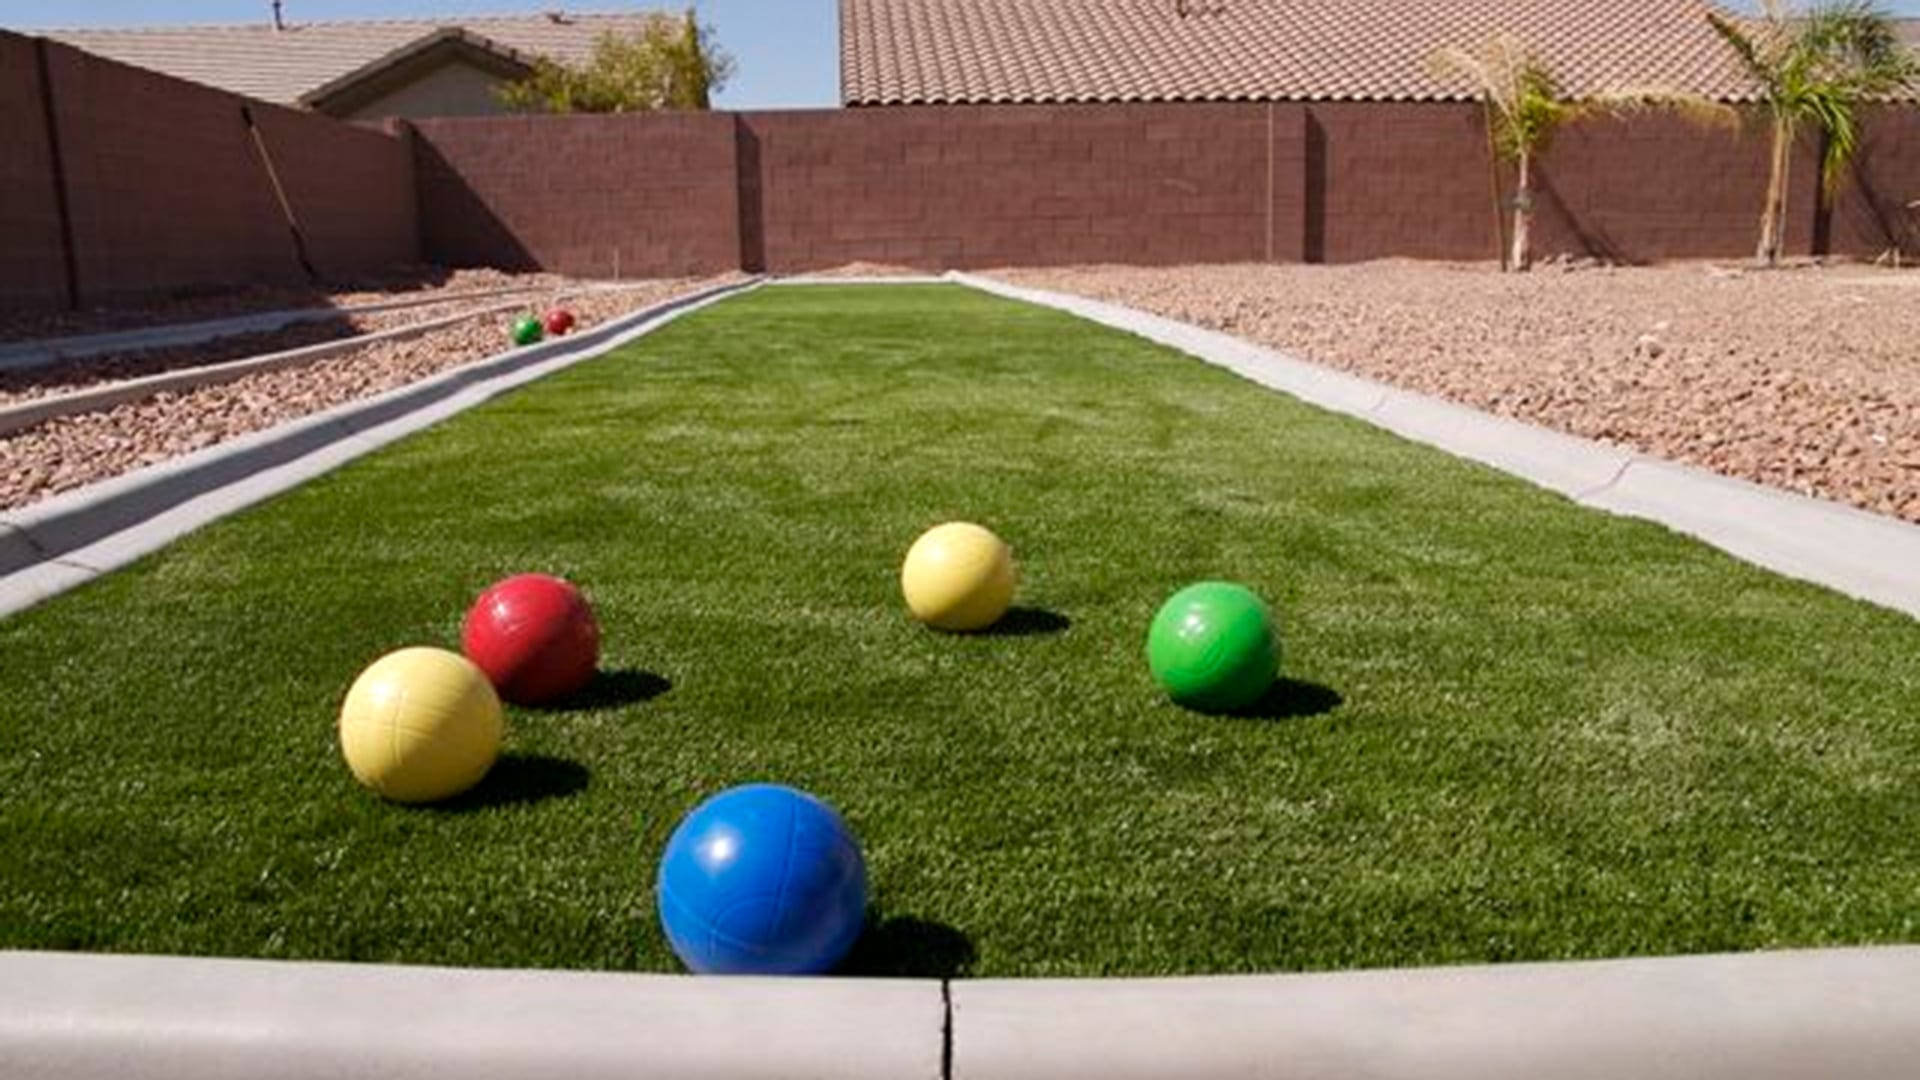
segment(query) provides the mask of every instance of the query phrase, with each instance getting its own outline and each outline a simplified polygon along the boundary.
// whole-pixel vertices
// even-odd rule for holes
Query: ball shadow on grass
[[[968,974],[976,958],[975,946],[966,934],[947,924],[909,916],[886,917],[876,910],[869,910],[863,933],[838,969],[839,974],[857,976],[923,978],[958,978]]]
[[[650,700],[672,690],[671,680],[652,672],[635,668],[596,671],[592,680],[583,689],[560,699],[536,707],[542,711],[581,711],[617,707]]]
[[[1071,627],[1071,619],[1060,613],[1039,608],[1017,606],[1010,608],[997,622],[979,632],[981,636],[994,637],[1019,637],[1049,635],[1063,633]]]
[[[502,755],[479,783],[461,795],[430,807],[441,812],[461,813],[501,806],[542,802],[550,799],[570,797],[585,789],[591,780],[590,770],[575,761],[546,755],[509,753]]]
[[[1342,706],[1346,700],[1339,692],[1320,683],[1284,677],[1275,680],[1262,697],[1244,708],[1231,711],[1228,715],[1242,718],[1275,720],[1301,718],[1326,714]]]

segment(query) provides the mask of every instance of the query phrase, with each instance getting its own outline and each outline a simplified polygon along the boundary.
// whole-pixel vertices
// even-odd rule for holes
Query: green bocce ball
[[[1180,590],[1165,602],[1151,624],[1147,642],[1148,660],[1155,678],[1177,704],[1204,712],[1232,712],[1255,704],[1270,688],[1279,669],[1280,645],[1266,606],[1256,594],[1241,585],[1222,582],[1200,582]]]
[[[524,346],[533,344],[542,340],[544,332],[541,322],[532,316],[526,316],[515,322],[511,330],[511,338],[515,345]]]

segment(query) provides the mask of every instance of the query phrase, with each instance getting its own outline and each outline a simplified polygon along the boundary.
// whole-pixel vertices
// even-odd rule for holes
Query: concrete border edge
[[[0,951],[0,1074],[109,1080],[137,1060],[144,1080],[247,1075],[286,1080],[352,1075],[422,1078],[457,1074],[479,1080],[828,1075],[1018,1080],[1095,1075],[1114,1078],[1314,1077],[1318,1080],[1611,1080],[1618,1077],[1761,1080],[1811,1076],[1904,1080],[1920,1050],[1920,946],[1870,947],[1294,974],[1094,979],[983,979],[740,978],[13,951]]]
[[[468,1080],[612,1080],[799,1076],[939,1080],[946,1007],[939,980],[741,978],[36,952],[0,952],[0,1075],[106,1080],[133,1074],[144,1080],[201,1080],[213,1076],[295,1080],[357,1076],[417,1080],[458,1075]]]
[[[218,363],[178,369],[27,399],[0,408],[0,434],[7,434],[62,417],[105,410],[170,391],[182,391],[236,381],[249,375],[307,365],[364,347],[405,340],[451,327],[467,320],[495,315],[518,306],[513,300],[465,312],[383,330]]]
[[[947,279],[996,295],[1056,309],[1173,348],[1314,405],[1364,421],[1410,439],[1492,467],[1564,495],[1586,507],[1652,521],[1701,540],[1743,561],[1920,618],[1920,526],[1565,434],[1328,368],[1225,334],[1115,304],[1002,282],[986,276],[954,271]]]
[[[68,360],[82,359],[108,352],[137,351],[198,344],[240,334],[272,332],[302,323],[510,295],[542,291],[539,286],[520,286],[511,288],[483,290],[452,297],[399,299],[339,307],[287,308],[137,329],[30,339],[0,344],[0,370],[28,369]]]
[[[1909,1076],[1920,1047],[1920,946],[1885,947],[1296,974],[1159,979],[958,981],[952,984],[953,1078],[1021,1080],[1088,1075],[1120,1080],[1159,1078],[1293,1077],[1320,1080],[1620,1080],[1779,1080],[1815,1076],[1886,1080]]]
[[[624,345],[685,314],[761,284],[754,278],[709,287],[642,308],[583,332],[483,358],[409,384],[66,493],[0,517],[0,617],[29,607],[93,576],[118,568],[209,522],[288,489],[362,455],[523,384]]]

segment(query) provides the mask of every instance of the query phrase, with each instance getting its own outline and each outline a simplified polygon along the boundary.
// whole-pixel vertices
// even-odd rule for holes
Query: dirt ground
[[[1920,273],[1853,265],[1762,270],[1696,263],[1644,268],[1548,265],[1527,274],[1502,274],[1486,266],[1389,261],[1345,266],[1192,266],[1154,269],[1108,266],[993,271],[1002,280],[1118,302],[1270,345],[1295,356],[1567,432],[1710,468],[1721,473],[1920,522]]]

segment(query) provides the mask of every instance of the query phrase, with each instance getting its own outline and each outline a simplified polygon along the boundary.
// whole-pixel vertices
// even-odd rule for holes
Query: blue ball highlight
[[[700,974],[819,974],[830,970],[844,958],[863,928],[867,898],[864,859],[853,835],[830,805],[802,791],[780,785],[756,784],[732,788],[705,801],[684,818],[669,839],[660,867],[657,886],[659,916],[671,947],[689,969]]]

